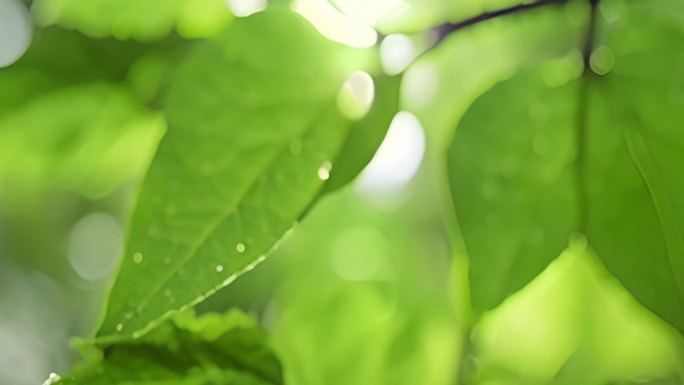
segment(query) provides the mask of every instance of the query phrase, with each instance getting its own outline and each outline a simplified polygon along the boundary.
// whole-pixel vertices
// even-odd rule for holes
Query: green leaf
[[[490,309],[531,280],[564,248],[572,232],[583,233],[606,266],[640,302],[680,330],[684,331],[684,211],[684,186],[678,166],[684,163],[684,136],[677,127],[684,119],[684,94],[680,93],[684,77],[684,68],[677,59],[684,32],[677,24],[683,8],[681,3],[666,2],[632,3],[599,12],[599,39],[591,59],[591,69],[603,77],[590,72],[564,85],[549,80],[544,69],[518,75],[494,88],[477,101],[462,120],[450,150],[450,173],[454,202],[470,256],[473,305],[479,311]]]
[[[167,105],[169,128],[146,178],[132,220],[130,233],[119,276],[112,289],[105,320],[97,336],[107,340],[141,335],[174,311],[199,302],[263,260],[294,225],[318,194],[330,172],[335,173],[334,163],[353,125],[338,112],[336,96],[346,77],[358,67],[355,53],[324,39],[301,17],[289,11],[274,10],[238,20],[221,36],[199,47],[180,68]]]
[[[88,360],[56,383],[61,385],[96,384],[181,384],[186,385],[225,384],[248,385],[282,384],[282,376],[280,363],[270,348],[263,330],[259,328],[255,320],[237,311],[231,311],[224,315],[211,313],[198,318],[191,313],[182,313],[177,317],[164,323],[142,339],[122,341],[116,344],[97,347],[81,346]]]
[[[125,81],[130,66],[147,51],[156,50],[156,46],[146,47],[138,43],[120,42],[109,39],[93,41],[77,33],[54,28],[36,29],[30,48],[19,61],[8,67],[0,69],[0,88],[9,91],[0,93],[0,117],[4,114],[12,111],[36,97],[40,97],[59,88],[96,82],[109,82],[116,83]]]
[[[164,129],[164,121],[162,117],[145,109],[124,89],[108,83],[93,83],[45,93],[15,108],[0,115],[0,146],[3,150],[0,154],[0,182],[8,187],[4,193],[18,195],[55,189],[65,189],[79,192],[90,197],[101,196],[142,173],[149,162],[151,151],[156,145]]]
[[[112,36],[122,40],[131,38],[142,41],[158,40],[171,33],[175,29],[184,37],[192,38],[213,36],[231,20],[232,16],[224,0],[148,0],[144,1],[130,0],[91,0],[87,1],[73,0],[35,0],[32,9],[32,13],[39,24],[44,26],[56,24],[79,31],[91,37],[98,38]]]
[[[473,305],[478,312],[493,308],[509,295],[521,288],[540,272],[567,246],[569,234],[577,227],[577,199],[575,195],[573,166],[575,151],[573,130],[576,125],[576,110],[577,88],[574,84],[553,93],[543,80],[534,74],[522,74],[497,86],[477,100],[461,121],[455,138],[449,151],[449,163],[452,191],[456,211],[468,252],[471,257],[470,267],[471,293]]]

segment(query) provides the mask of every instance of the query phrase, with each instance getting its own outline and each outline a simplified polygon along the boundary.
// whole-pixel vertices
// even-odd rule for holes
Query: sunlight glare
[[[25,5],[21,2],[17,0],[0,0],[0,68],[6,67],[17,61],[27,50],[31,41],[32,31],[32,23]]]
[[[362,172],[355,186],[357,191],[384,192],[399,189],[409,182],[416,173],[422,161],[425,149],[425,137],[423,129],[416,116],[408,112],[401,111],[393,119],[386,136],[375,155],[367,167]]]
[[[373,46],[377,41],[377,34],[375,30],[368,25],[350,18],[341,13],[332,5],[326,0],[296,0],[293,6],[294,10],[311,22],[318,30],[323,35],[329,39],[355,48],[367,48]]]
[[[267,0],[226,0],[227,3],[231,11],[235,16],[242,17],[246,17],[250,15],[261,11],[265,9],[267,5]]]

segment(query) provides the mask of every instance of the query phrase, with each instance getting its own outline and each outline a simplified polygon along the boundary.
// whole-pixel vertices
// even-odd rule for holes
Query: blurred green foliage
[[[682,101],[682,4],[676,0],[600,0],[594,10],[588,0],[569,0],[485,21],[449,34],[433,49],[437,26],[520,4],[510,0],[406,0],[301,0],[293,2],[319,28],[344,20],[338,41],[353,39],[353,27],[375,28],[384,34],[377,47],[354,49],[326,40],[284,1],[271,1],[267,10],[244,19],[234,16],[224,0],[123,1],[33,0],[30,12],[34,26],[33,42],[18,62],[0,70],[0,307],[0,384],[36,384],[53,372],[64,374],[64,384],[458,384],[681,384],[684,377],[684,344],[680,334],[682,303],[677,291],[683,254],[679,227]],[[572,166],[579,148],[585,157],[584,174],[594,185],[607,180],[609,188],[591,190],[586,213],[575,208]],[[408,111],[419,118],[425,138],[425,155],[417,137],[400,137]],[[586,105],[586,142],[576,143],[577,105]],[[403,171],[408,184],[384,184],[379,177]],[[567,176],[548,188],[547,175],[563,168]],[[362,104],[367,81],[372,78],[372,105]],[[387,61],[405,61],[405,73],[397,75]],[[407,159],[423,159],[415,176]],[[578,215],[591,219],[575,235]],[[84,355],[81,363],[67,340],[82,337],[72,342]],[[587,40],[592,14],[597,24]],[[290,240],[280,239],[294,225]]]

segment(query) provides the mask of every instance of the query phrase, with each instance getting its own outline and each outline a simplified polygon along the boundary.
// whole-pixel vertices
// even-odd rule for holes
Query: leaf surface
[[[219,38],[209,41],[193,53],[179,70],[167,104],[169,127],[144,183],[132,221],[128,243],[118,278],[112,290],[105,320],[98,334],[100,338],[115,339],[141,335],[174,311],[197,303],[251,269],[274,249],[316,198],[327,179],[335,173],[335,161],[355,123],[349,121],[338,111],[336,96],[345,79],[358,64],[353,53],[323,38],[303,18],[288,11],[274,10],[238,20]]]

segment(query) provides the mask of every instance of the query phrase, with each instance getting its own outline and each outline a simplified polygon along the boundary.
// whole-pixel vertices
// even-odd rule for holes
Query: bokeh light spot
[[[394,118],[389,128],[386,136],[375,155],[369,164],[363,171],[356,184],[357,191],[371,191],[384,192],[400,188],[410,181],[417,171],[422,161],[425,149],[425,135],[422,127],[416,116],[408,112],[401,111]]]
[[[343,85],[338,94],[337,100],[338,106],[343,115],[352,120],[358,120],[364,117],[370,109],[374,99],[375,93],[375,86],[372,78],[368,73],[361,71],[357,71],[351,74]]]
[[[0,0],[0,68],[9,66],[18,60],[26,51],[30,45],[32,34],[32,23],[27,10],[24,4],[18,0]]]
[[[102,213],[92,213],[85,216],[76,223],[71,230],[69,237],[68,252],[68,259],[73,268],[79,276],[88,281],[98,281],[108,278],[117,266],[122,248],[122,232],[119,222],[110,215]]]

